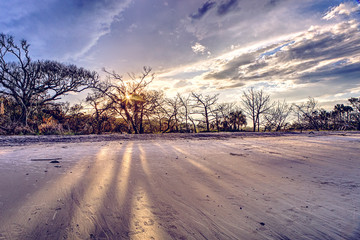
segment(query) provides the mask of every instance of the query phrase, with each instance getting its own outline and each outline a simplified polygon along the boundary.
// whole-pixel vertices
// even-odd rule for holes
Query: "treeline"
[[[104,69],[107,76],[104,80],[99,79],[99,74],[73,65],[68,65],[54,61],[33,61],[29,55],[29,44],[24,40],[16,44],[12,36],[0,34],[0,134],[99,134],[107,132],[136,133],[194,132],[207,131],[242,131],[246,130],[247,123],[251,122],[253,131],[318,130],[360,130],[360,98],[350,98],[348,106],[338,104],[329,112],[319,108],[315,100],[310,97],[308,102],[301,104],[289,104],[285,102],[272,102],[269,95],[262,91],[251,89],[242,93],[237,103],[218,103],[218,94],[212,95],[205,95],[194,92],[187,95],[178,94],[172,98],[168,98],[162,90],[152,90],[150,86],[155,77],[150,68],[144,67],[141,75],[129,74],[128,79],[124,79],[121,75]],[[62,97],[72,92],[79,92],[90,89],[88,96],[79,104],[72,105],[59,102]]]

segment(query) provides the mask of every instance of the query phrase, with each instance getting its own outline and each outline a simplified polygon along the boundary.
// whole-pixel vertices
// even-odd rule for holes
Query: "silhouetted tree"
[[[264,115],[265,123],[265,129],[269,130],[275,129],[275,131],[279,131],[285,127],[287,123],[288,122],[286,122],[292,110],[292,106],[288,104],[284,101],[282,102],[279,101],[272,105],[274,106]]]
[[[122,76],[113,71],[111,72],[104,70],[108,75],[107,81],[102,83],[97,86],[97,91],[99,91],[106,95],[111,105],[113,110],[125,120],[128,125],[129,132],[133,132],[137,134],[142,132],[142,123],[144,115],[143,112],[144,108],[146,91],[147,86],[152,82],[154,78],[154,74],[151,73],[152,69],[148,67],[144,67],[143,72],[139,77],[134,74],[129,74],[130,80],[124,80]]]
[[[270,96],[264,93],[263,90],[256,91],[252,88],[247,91],[248,92],[244,91],[243,93],[242,100],[241,98],[246,113],[250,116],[253,122],[253,132],[255,132],[257,127],[258,131],[259,131],[260,125],[260,120],[261,116],[267,112],[271,107],[270,100]]]
[[[360,130],[360,97],[358,98],[353,98],[353,97],[349,99],[348,100],[352,106],[353,110],[353,111],[350,116],[351,116],[352,125],[353,124],[355,129]]]
[[[210,115],[212,111],[212,108],[216,103],[218,99],[219,94],[211,95],[213,96],[207,95],[203,96],[202,94],[199,94],[192,92],[192,96],[195,102],[196,103],[192,106],[197,109],[198,109],[197,113],[203,115],[205,119],[206,129],[206,131],[210,132]]]
[[[319,109],[318,108],[318,104],[315,100],[314,98],[309,97],[307,102],[306,103],[298,104],[293,104],[294,109],[295,113],[297,116],[298,123],[301,127],[301,132],[304,128],[311,129],[315,129],[315,130],[319,131],[318,114]]]
[[[74,65],[67,65],[54,61],[32,61],[29,55],[29,45],[25,40],[21,40],[19,46],[15,43],[13,37],[0,34],[0,93],[14,99],[21,109],[20,120],[23,124],[27,125],[29,116],[35,108],[40,108],[44,105],[56,100],[70,92],[79,92],[89,88],[98,82],[98,77],[95,72],[91,72],[82,68],[79,68]]]
[[[229,123],[233,126],[233,130],[235,131],[239,131],[241,127],[247,124],[246,117],[243,113],[241,109],[237,109],[230,112],[228,119],[229,119]]]
[[[183,96],[182,95],[178,93],[177,96],[181,104],[181,106],[180,110],[185,119],[185,126],[186,132],[188,132],[190,131],[189,126],[189,122],[188,124],[189,119],[191,122],[190,118],[191,110],[190,112],[191,106],[191,95]],[[196,132],[196,129],[193,130]]]

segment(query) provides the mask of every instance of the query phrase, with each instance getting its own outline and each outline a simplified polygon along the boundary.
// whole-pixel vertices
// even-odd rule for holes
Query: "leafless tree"
[[[197,113],[201,114],[204,116],[206,125],[206,131],[210,131],[210,115],[212,112],[212,107],[215,106],[216,103],[218,99],[219,94],[211,95],[213,96],[207,95],[203,96],[202,94],[199,94],[192,92],[192,96],[195,102],[195,103],[193,106],[193,107],[198,109]]]
[[[297,120],[300,127],[301,131],[305,128],[314,129],[318,131],[319,131],[319,125],[317,119],[318,114],[319,110],[317,100],[316,102],[314,98],[309,97],[307,102],[306,103],[298,104],[293,104],[295,115],[296,113]]]
[[[0,34],[0,93],[4,95],[12,97],[17,104],[21,107],[21,115],[19,120],[27,126],[28,118],[34,108],[42,106],[60,98],[70,92],[79,92],[84,90],[90,88],[98,82],[98,77],[95,72],[91,72],[82,68],[79,68],[74,65],[67,65],[54,61],[32,61],[29,55],[29,44],[24,40],[20,41],[20,45],[16,44],[12,36]]]
[[[95,125],[95,133],[99,134],[102,133],[102,125],[105,123],[109,116],[108,115],[110,108],[111,110],[111,105],[106,99],[106,95],[103,93],[99,91],[95,91],[87,96],[85,101],[88,104],[92,107],[93,111],[93,117],[95,121],[94,123]]]
[[[177,96],[181,104],[181,110],[183,117],[184,115],[185,121],[185,126],[186,132],[189,132],[189,119],[192,123],[194,121],[190,120],[191,108],[191,95],[183,96],[182,95],[178,93]],[[196,129],[194,129],[194,132],[196,132]]]
[[[271,109],[270,96],[264,93],[263,90],[256,91],[252,88],[247,91],[247,92],[243,91],[242,101],[244,108],[245,112],[251,117],[253,124],[253,131],[255,132],[257,127],[258,132],[260,129],[260,122],[261,116]]]
[[[279,131],[285,127],[288,119],[292,110],[292,106],[288,104],[284,100],[283,102],[277,101],[274,105],[268,112],[268,113],[264,115],[265,123],[265,129],[269,130],[275,129],[275,131]]]
[[[164,93],[162,91],[152,90],[146,90],[142,92],[143,100],[144,100],[141,105],[139,118],[138,119],[138,123],[140,131],[140,133],[144,133],[145,131],[145,127],[149,128],[146,130],[151,132],[151,129],[153,129],[152,123],[154,120],[154,116],[156,112],[161,111],[161,107],[162,107],[165,101]]]
[[[123,77],[115,72],[110,72],[105,69],[104,70],[108,75],[107,81],[98,85],[96,90],[100,91],[108,97],[114,110],[126,121],[129,127],[129,131],[133,131],[136,135],[137,134],[142,132],[142,123],[144,114],[143,113],[145,101],[146,89],[148,85],[152,82],[154,78],[154,74],[151,73],[152,69],[148,67],[144,67],[143,72],[139,77],[134,74],[129,74],[130,79],[126,81]]]

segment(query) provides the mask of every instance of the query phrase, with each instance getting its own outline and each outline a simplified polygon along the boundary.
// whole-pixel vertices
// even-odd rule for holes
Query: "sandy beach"
[[[317,133],[266,135],[227,134],[219,136],[212,134],[189,137],[179,135],[111,138],[105,139],[93,137],[83,141],[76,137],[53,142],[50,137],[37,138],[25,137],[1,137],[0,152],[0,240],[5,239],[355,239],[360,239],[360,133],[346,133],[323,134]]]

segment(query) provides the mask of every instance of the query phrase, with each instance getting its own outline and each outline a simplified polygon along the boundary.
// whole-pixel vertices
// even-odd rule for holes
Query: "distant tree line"
[[[218,103],[218,95],[204,95],[200,93],[193,92],[187,95],[178,94],[174,97],[168,98],[162,90],[151,90],[150,86],[155,77],[150,67],[144,67],[141,75],[129,74],[127,79],[115,72],[103,69],[107,76],[105,80],[100,80],[98,73],[74,66],[48,60],[40,61],[33,61],[29,55],[29,45],[24,39],[17,45],[12,36],[0,34],[0,134],[96,134],[117,132],[122,133],[149,133],[219,131],[244,131],[250,118],[252,125],[251,131],[320,130],[360,130],[360,98],[349,98],[349,105],[337,104],[331,112],[319,108],[317,102],[311,97],[306,103],[298,104],[289,104],[285,102],[272,102],[269,95],[262,90],[249,89],[240,96],[238,103]],[[58,102],[62,97],[72,92],[79,92],[89,90],[88,96],[79,104],[72,104]]]

